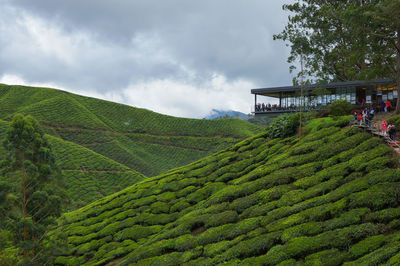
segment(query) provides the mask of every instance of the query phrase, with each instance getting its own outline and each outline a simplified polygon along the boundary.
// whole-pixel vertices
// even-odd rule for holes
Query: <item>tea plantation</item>
[[[166,171],[192,162],[225,148],[229,147],[245,138],[261,132],[262,128],[253,124],[237,119],[204,120],[179,118],[163,115],[143,109],[78,95],[54,89],[19,86],[11,86],[0,83],[0,119],[9,121],[15,113],[29,114],[36,118],[45,128],[47,133],[86,147],[86,148],[127,166],[147,176],[154,176]]]
[[[81,207],[95,200],[110,194],[120,191],[120,190],[146,178],[145,176],[130,168],[109,158],[77,144],[50,135],[46,135],[47,140],[51,145],[56,159],[56,163],[61,172],[67,193],[69,202],[67,208],[71,210],[77,207]],[[3,139],[8,126],[8,122],[0,120],[0,138]],[[4,148],[0,145],[0,160],[4,158]]]
[[[398,158],[386,144],[357,128],[340,128],[342,121],[320,119],[311,121],[307,128],[309,133],[300,140],[294,137],[283,139],[269,139],[266,132],[249,138],[227,149],[190,164],[140,182],[115,194],[101,199],[81,209],[63,215],[59,221],[59,226],[49,233],[53,240],[67,239],[69,249],[65,249],[56,259],[57,264],[68,265],[273,265],[398,265],[400,258],[400,174],[398,167]]]

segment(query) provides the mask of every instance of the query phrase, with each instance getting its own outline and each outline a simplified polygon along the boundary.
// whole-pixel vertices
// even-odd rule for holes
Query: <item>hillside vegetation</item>
[[[231,146],[239,141],[262,131],[262,127],[237,119],[206,120],[178,118],[160,114],[147,110],[88,97],[81,96],[55,89],[20,86],[11,86],[0,83],[0,119],[9,121],[15,113],[30,114],[45,126],[47,133],[83,146],[102,155],[127,166],[147,176],[153,176],[174,168],[184,165]]]
[[[102,197],[120,191],[120,190],[146,178],[144,175],[130,168],[107,157],[93,151],[83,146],[49,135],[45,136],[52,148],[56,160],[56,164],[61,172],[68,196],[68,209],[72,209],[77,207],[81,207]],[[0,139],[4,139],[9,123],[5,121],[0,120]],[[0,145],[0,160],[4,158],[5,153],[4,148]]]
[[[343,119],[319,119],[311,121],[307,127],[309,134],[300,140],[294,137],[283,139],[269,139],[266,132],[247,139],[225,150],[188,165],[138,183],[122,191],[97,201],[81,209],[63,215],[57,228],[50,233],[54,240],[66,238],[69,248],[56,259],[56,263],[67,265],[116,265],[216,265],[220,264],[237,265],[396,265],[400,259],[400,172],[397,168],[398,158],[394,156],[392,149],[379,140],[357,128],[340,129]]]

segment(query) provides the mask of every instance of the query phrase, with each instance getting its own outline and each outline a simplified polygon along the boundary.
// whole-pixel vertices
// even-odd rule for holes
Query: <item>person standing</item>
[[[362,124],[362,118],[363,116],[361,112],[360,112],[357,117],[357,118],[359,122],[360,127]]]
[[[386,136],[387,130],[387,124],[386,120],[383,120],[382,125],[382,132],[383,136]]]
[[[380,111],[383,112],[384,112],[386,108],[385,109],[386,105],[385,102],[382,100],[380,104]]]
[[[391,112],[391,104],[390,100],[387,100],[386,104],[386,108],[388,112]]]
[[[374,117],[375,111],[373,107],[372,107],[369,113],[370,113],[371,121]]]
[[[366,108],[362,111],[362,120],[365,125],[367,122],[367,116],[368,112]]]
[[[392,140],[395,141],[396,141],[396,128],[394,124],[392,124]]]
[[[392,141],[395,141],[396,139],[396,129],[394,124],[390,124],[388,128],[389,128],[388,130],[389,136]]]

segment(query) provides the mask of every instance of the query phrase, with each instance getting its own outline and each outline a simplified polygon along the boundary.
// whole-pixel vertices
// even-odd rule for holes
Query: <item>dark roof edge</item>
[[[387,78],[383,79],[379,79],[368,81],[354,81],[338,82],[334,82],[327,84],[316,84],[304,85],[303,88],[309,90],[309,89],[324,88],[334,88],[352,86],[373,85],[392,83],[394,83],[394,80]],[[274,92],[287,91],[300,90],[302,86],[281,86],[283,87],[279,87],[261,88],[251,89],[251,94],[263,93]]]

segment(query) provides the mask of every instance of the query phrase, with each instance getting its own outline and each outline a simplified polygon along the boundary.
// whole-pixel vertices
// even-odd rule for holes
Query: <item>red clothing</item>
[[[357,118],[359,122],[362,118],[362,114],[358,114]]]
[[[386,103],[386,105],[388,108],[391,104],[392,103],[388,100]]]
[[[382,123],[382,130],[385,131],[387,130],[387,124],[386,123]]]

